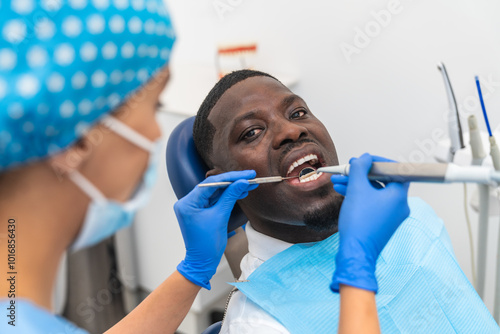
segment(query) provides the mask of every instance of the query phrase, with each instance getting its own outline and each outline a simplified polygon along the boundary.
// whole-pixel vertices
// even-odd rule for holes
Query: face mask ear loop
[[[68,177],[86,194],[92,199],[96,201],[97,202],[104,202],[107,200],[105,196],[86,178],[80,173],[77,171],[73,171],[69,173]]]
[[[113,116],[107,115],[101,121],[101,123],[115,133],[139,147],[149,152],[153,152],[155,147],[155,143],[141,134],[136,131]]]

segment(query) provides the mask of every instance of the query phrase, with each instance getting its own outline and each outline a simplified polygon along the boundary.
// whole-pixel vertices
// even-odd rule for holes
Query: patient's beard
[[[338,232],[338,219],[341,206],[344,197],[337,194],[332,202],[322,208],[316,208],[312,210],[305,213],[303,219],[306,226],[310,229],[317,232],[321,232],[332,231],[332,233]]]

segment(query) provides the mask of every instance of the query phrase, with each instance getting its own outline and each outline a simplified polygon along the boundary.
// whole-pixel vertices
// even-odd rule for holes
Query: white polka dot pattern
[[[56,49],[54,55],[54,59],[56,63],[62,66],[67,66],[73,63],[75,55],[75,53],[74,49],[72,45],[68,43],[66,43],[59,45]]]
[[[104,31],[105,25],[105,21],[101,14],[94,14],[87,19],[87,30],[92,34],[100,34]]]
[[[18,119],[22,117],[24,113],[24,111],[21,103],[13,103],[8,107],[7,112],[11,119]]]
[[[86,7],[87,5],[87,0],[69,0],[69,2],[70,6],[74,9],[82,9]]]
[[[37,94],[39,92],[40,88],[40,84],[37,78],[33,75],[29,74],[24,74],[26,75],[21,76],[18,81],[16,87],[19,95],[24,98],[30,98]]]
[[[72,116],[75,111],[75,107],[72,101],[68,100],[67,100],[63,102],[60,107],[60,114],[63,118],[67,118]]]
[[[88,115],[92,110],[92,103],[90,100],[86,99],[83,99],[78,105],[78,112],[82,115]]]
[[[142,28],[142,24],[141,20],[137,17],[132,17],[128,23],[128,27],[131,33],[133,34],[137,34],[141,32]]]
[[[69,37],[76,37],[81,34],[82,28],[82,23],[80,19],[78,17],[74,16],[70,16],[63,22],[62,29],[65,35]]]
[[[5,96],[7,92],[7,85],[5,81],[1,79],[0,80],[0,99],[3,99]]]
[[[32,0],[16,0],[12,2],[11,6],[12,10],[22,15],[26,15],[32,12],[34,8],[34,1]]]
[[[118,15],[115,15],[110,19],[109,24],[110,31],[116,34],[122,33],[124,31],[125,27],[125,22],[122,16]]]
[[[116,57],[117,51],[117,46],[112,42],[108,42],[103,46],[102,50],[102,54],[104,59],[113,59]]]
[[[64,77],[61,74],[57,73],[53,73],[48,79],[46,84],[49,91],[53,93],[58,93],[62,91],[64,87],[65,81]]]
[[[4,25],[2,33],[5,40],[13,44],[18,44],[22,42],[26,36],[27,30],[26,24],[22,20],[17,19],[11,20]]]
[[[13,70],[17,62],[17,55],[10,49],[3,49],[1,50],[0,51],[0,69],[8,71]]]
[[[94,7],[100,10],[104,10],[108,8],[109,4],[109,0],[92,0],[92,3]]]
[[[48,55],[47,51],[43,48],[39,46],[34,46],[27,52],[26,59],[27,63],[30,68],[34,69],[40,67],[42,67],[47,64],[48,59]]]
[[[48,40],[52,38],[54,36],[56,28],[54,22],[50,20],[50,19],[46,17],[41,18],[35,22],[35,33],[40,40]]]
[[[84,88],[87,82],[87,76],[81,70],[73,75],[71,82],[73,89],[78,90]]]
[[[61,7],[63,2],[60,0],[41,0],[41,7],[45,10],[49,12],[54,12],[58,11]],[[15,1],[17,0],[13,0]]]
[[[82,60],[86,62],[89,62],[95,60],[98,52],[97,47],[91,42],[85,42],[80,50],[80,55]]]
[[[103,115],[115,109],[162,68],[169,60],[175,37],[168,13],[162,0],[0,0],[0,11],[2,15],[0,22],[0,108],[5,111],[0,114],[0,171],[21,164],[37,160],[59,152],[89,130]]]
[[[93,87],[98,88],[103,87],[106,83],[107,77],[104,71],[100,70],[98,70],[94,72],[91,77],[91,83]]]

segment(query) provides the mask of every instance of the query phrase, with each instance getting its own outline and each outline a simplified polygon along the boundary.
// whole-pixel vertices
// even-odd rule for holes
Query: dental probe
[[[487,167],[471,166],[464,167],[449,163],[401,163],[379,162],[374,162],[368,176],[369,180],[375,180],[383,182],[432,182],[437,183],[468,182],[474,183],[489,184],[493,182],[500,182],[500,172],[497,172],[492,169]],[[349,175],[350,164],[322,167],[316,170],[316,172],[323,172],[327,173]]]
[[[298,176],[285,177],[279,176],[272,176],[268,177],[261,177],[253,179],[248,180],[249,184],[258,184],[269,183],[282,182],[283,180],[300,177]],[[224,182],[202,183],[199,184],[198,187],[223,187],[228,186],[234,182],[228,181],[224,181]]]

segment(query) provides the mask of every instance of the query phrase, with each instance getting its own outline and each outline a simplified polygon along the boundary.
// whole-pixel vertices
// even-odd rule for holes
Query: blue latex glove
[[[334,292],[339,292],[339,284],[344,284],[376,292],[379,289],[375,275],[376,263],[378,256],[400,224],[408,217],[410,211],[407,200],[409,183],[389,183],[383,188],[375,188],[366,176],[371,168],[372,161],[391,161],[386,159],[365,154],[357,159],[351,159],[349,176],[334,175],[331,178],[335,191],[345,196],[339,215],[339,251],[336,258],[336,270],[334,274],[331,288]]]
[[[256,174],[253,170],[230,172],[209,177],[201,183],[228,181],[236,181],[226,188],[206,187],[196,187],[187,195],[174,204],[174,208],[182,233],[186,249],[186,255],[183,261],[177,266],[177,270],[186,278],[195,284],[210,290],[210,285],[209,281],[215,273],[227,243],[227,225],[232,210],[237,200],[242,199],[248,195],[248,191],[255,189],[259,185],[250,185],[247,180],[255,178]]]

